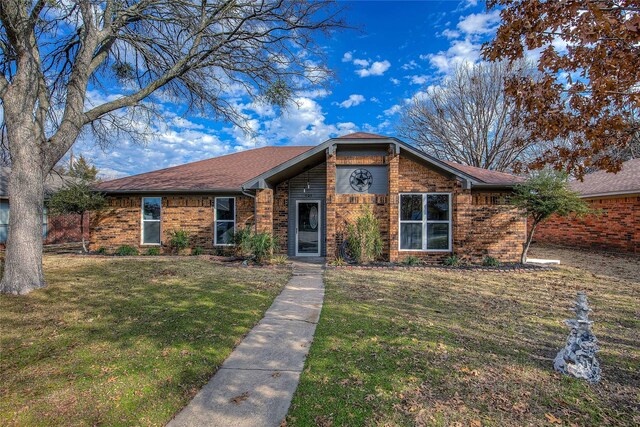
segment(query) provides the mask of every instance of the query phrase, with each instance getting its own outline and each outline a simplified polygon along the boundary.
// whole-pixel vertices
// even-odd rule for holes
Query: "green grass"
[[[419,272],[339,270],[327,270],[325,303],[310,353],[287,419],[287,426],[435,425],[491,425],[495,426],[548,425],[556,419],[567,425],[638,425],[640,418],[640,346],[638,339],[640,328],[640,284],[637,280],[599,276],[583,270],[566,267],[558,271],[518,273],[435,271]],[[566,309],[573,303],[576,291],[587,290],[593,309],[594,331],[600,341],[603,382],[594,386],[553,372],[552,358],[563,345],[569,332],[563,321],[574,314]]]
[[[25,296],[0,296],[0,425],[163,425],[189,401],[263,314],[289,277],[288,270],[267,270],[217,266],[205,260],[193,259],[150,258],[132,259],[46,256],[45,273],[49,286]]]

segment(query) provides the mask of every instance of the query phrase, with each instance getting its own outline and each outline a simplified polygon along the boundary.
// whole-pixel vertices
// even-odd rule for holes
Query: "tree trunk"
[[[523,250],[521,256],[521,262],[522,264],[526,263],[528,251],[533,237],[534,233],[539,221],[534,221],[531,231],[523,247]]]
[[[44,201],[44,176],[41,161],[31,152],[31,156],[25,155],[23,147],[22,152],[12,156],[12,168],[9,180],[9,201],[10,205],[9,232],[6,247],[3,277],[0,283],[0,293],[25,294],[34,289],[45,287],[45,282],[42,268],[43,230],[42,220]],[[33,137],[33,133],[24,128],[12,136],[23,138]],[[33,139],[25,145],[34,145]]]

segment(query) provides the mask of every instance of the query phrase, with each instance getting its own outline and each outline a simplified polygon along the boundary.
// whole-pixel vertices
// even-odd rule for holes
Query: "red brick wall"
[[[48,215],[48,231],[44,244],[55,244],[75,242],[80,242],[82,239],[81,232],[80,215],[73,214],[65,215],[56,216]],[[84,218],[84,229],[85,239],[89,240],[89,214],[87,213]]]
[[[90,231],[91,250],[95,250],[103,246],[110,252],[123,245],[129,245],[144,250],[150,246],[141,244],[141,196],[116,196],[107,198],[110,206],[98,215],[91,218]],[[162,197],[161,232],[163,246],[168,239],[168,233],[173,230],[187,230],[190,234],[190,247],[201,247],[205,249],[213,249],[213,235],[214,220],[213,203],[215,196],[173,195]],[[254,206],[252,198],[245,196],[234,196],[236,200],[236,227],[240,228],[254,221]]]
[[[284,181],[276,186],[274,193],[273,222],[273,233],[277,240],[278,246],[279,248],[277,252],[281,254],[287,254],[288,242],[288,220],[289,198],[289,181]]]
[[[429,168],[408,158],[396,155],[390,150],[389,155],[384,157],[378,156],[351,158],[344,158],[332,156],[327,158],[327,254],[329,258],[335,257],[344,237],[347,223],[353,222],[359,214],[363,205],[372,206],[374,213],[379,220],[384,243],[383,256],[392,261],[401,261],[410,256],[431,261],[438,262],[451,255],[451,252],[399,251],[399,193],[410,193],[444,192],[452,194],[452,245],[453,253],[472,262],[480,262],[485,256],[491,256],[503,262],[518,262],[525,237],[525,220],[515,209],[506,203],[506,193],[473,192],[463,189],[460,181]],[[389,168],[389,195],[335,195],[335,163],[345,163],[352,164],[387,164]]]
[[[590,249],[596,249],[622,251],[632,253],[640,253],[640,195],[629,195],[606,198],[587,199],[591,208],[600,212],[582,217],[569,216],[564,218],[553,216],[539,225],[535,232],[534,241],[539,242]]]

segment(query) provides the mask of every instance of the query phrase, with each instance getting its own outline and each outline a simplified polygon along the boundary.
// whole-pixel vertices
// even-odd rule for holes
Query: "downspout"
[[[251,194],[247,192],[246,191],[244,187],[241,187],[241,192],[242,194],[251,198],[254,199],[254,233],[257,233],[257,219],[256,217],[257,213],[256,200],[256,196]]]

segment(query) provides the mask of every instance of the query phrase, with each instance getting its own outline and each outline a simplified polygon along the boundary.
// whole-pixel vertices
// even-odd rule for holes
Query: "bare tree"
[[[424,150],[442,159],[473,166],[500,171],[512,171],[517,162],[526,163],[532,152],[536,149],[535,142],[528,139],[526,130],[512,118],[513,107],[505,100],[504,83],[508,77],[532,72],[525,62],[515,64],[497,63],[471,65],[467,64],[456,67],[452,75],[446,78],[440,86],[427,88],[426,93],[416,96],[402,110],[398,133],[412,141]]]
[[[9,179],[10,219],[4,273],[0,288],[2,292],[25,293],[45,285],[42,269],[42,241],[43,179],[70,148],[83,128],[91,127],[102,135],[109,131],[145,132],[127,117],[145,112],[145,100],[156,91],[212,116],[243,126],[243,112],[225,95],[232,88],[252,98],[282,105],[305,85],[322,83],[329,77],[316,38],[317,34],[344,26],[332,0],[82,0],[59,2],[47,0],[1,0],[0,5],[0,70],[0,96],[3,112],[2,135],[9,150],[12,171]],[[113,86],[122,82],[123,96],[90,104],[87,89]]]

